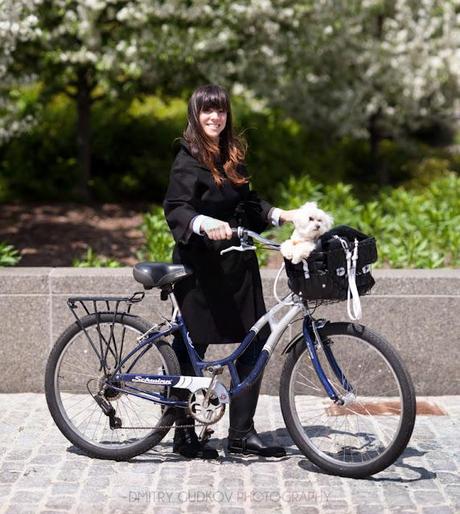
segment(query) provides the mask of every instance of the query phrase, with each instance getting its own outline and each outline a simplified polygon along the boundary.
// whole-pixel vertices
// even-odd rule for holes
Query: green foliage
[[[378,266],[390,266],[394,268],[419,268],[458,267],[460,263],[460,232],[457,228],[460,224],[460,179],[455,173],[444,171],[441,177],[434,180],[425,188],[410,189],[406,187],[390,188],[383,190],[372,200],[365,202],[358,201],[351,186],[340,183],[333,186],[317,184],[307,177],[296,179],[291,178],[287,186],[282,188],[280,194],[280,205],[285,209],[296,208],[306,201],[317,201],[321,208],[331,213],[335,219],[335,225],[344,224],[350,225],[375,236],[378,242],[379,256]],[[271,233],[280,241],[289,237],[293,226],[288,224]]]
[[[172,144],[175,137],[180,136],[185,120],[185,102],[175,99],[168,104],[155,97],[147,97],[130,102],[120,102],[116,103],[100,102],[94,105],[92,124],[92,152],[93,176],[90,186],[95,200],[111,202],[127,200],[161,201],[166,188],[173,156]],[[56,95],[44,110],[39,124],[27,133],[6,143],[0,150],[0,201],[14,200],[67,201],[75,200],[74,192],[79,172],[76,157],[76,115],[73,103],[64,95]]]
[[[153,206],[150,212],[146,213],[143,218],[143,223],[141,226],[146,241],[144,246],[139,252],[137,257],[141,260],[167,262],[171,262],[172,251],[174,246],[174,241],[164,216],[163,210],[161,206]]]
[[[137,201],[160,203],[164,196],[174,155],[173,140],[181,135],[186,121],[186,101],[180,98],[162,99],[158,96],[144,95],[130,101],[100,101],[93,104],[92,121],[92,152],[93,174],[90,186],[95,200],[104,202]],[[287,118],[279,111],[267,109],[256,111],[241,97],[235,96],[233,100],[237,132],[245,129],[244,134],[249,144],[247,163],[254,187],[267,200],[276,201],[279,185],[288,183],[289,177],[300,178],[305,171],[316,183],[331,184],[342,182],[354,185],[356,196],[362,200],[373,196],[377,191],[375,177],[369,173],[369,149],[367,140],[348,137],[331,140],[318,133],[309,132],[297,122]],[[39,123],[24,134],[0,146],[0,200],[72,201],[79,174],[76,157],[76,113],[72,101],[62,94],[55,95],[43,109]],[[419,181],[424,185],[440,174],[443,168],[460,171],[460,158],[443,148],[436,148],[417,142],[382,140],[381,153],[392,186],[410,182],[411,187]],[[22,97],[17,101],[28,104],[34,99],[30,89],[16,90]]]
[[[12,246],[4,242],[0,242],[0,267],[15,266],[20,261],[21,257],[19,251]]]
[[[87,251],[81,259],[75,259],[71,262],[73,267],[86,268],[99,267],[118,268],[123,266],[117,261],[113,259],[109,258],[101,257],[95,254],[93,249],[90,247],[88,247]]]
[[[460,266],[460,233],[458,229],[460,222],[460,178],[454,173],[445,171],[442,176],[432,181],[428,187],[423,189],[410,189],[406,187],[390,188],[383,190],[371,200],[363,202],[357,198],[352,187],[348,184],[322,185],[305,176],[297,178],[291,177],[286,185],[280,189],[277,205],[285,209],[297,208],[307,201],[317,201],[320,207],[332,214],[335,220],[335,225],[347,224],[376,237],[378,242],[379,258],[378,267],[409,268],[435,268],[448,266],[455,267]],[[160,206],[155,206],[149,213],[145,214],[142,228],[147,242],[137,256],[141,259],[156,261],[170,261],[174,243]],[[271,229],[266,236],[282,241],[288,238],[292,231],[292,224],[286,224],[278,229]],[[269,253],[259,248],[257,251],[260,264],[265,266]]]
[[[172,252],[174,245],[174,241],[169,228],[163,214],[163,210],[161,206],[153,206],[150,212],[146,213],[141,228],[144,234],[146,242],[142,249],[138,252],[137,257],[142,260],[165,262],[171,262],[172,258]],[[257,248],[257,252],[259,263],[262,266],[266,264],[268,260],[268,253],[261,248]]]
[[[57,95],[44,109],[40,123],[18,138],[14,138],[0,149],[0,174],[3,184],[3,200],[39,200],[43,201],[56,200],[72,200],[72,190],[78,178],[78,172],[76,163],[74,138],[75,134],[75,114],[69,100],[63,95]]]

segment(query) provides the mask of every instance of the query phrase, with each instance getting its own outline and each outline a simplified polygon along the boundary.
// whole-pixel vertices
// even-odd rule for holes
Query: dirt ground
[[[114,204],[91,205],[69,204],[5,204],[0,206],[0,240],[14,245],[21,252],[22,258],[18,266],[36,267],[49,266],[54,267],[71,266],[74,258],[82,258],[90,246],[98,256],[112,258],[126,265],[134,265],[137,261],[136,252],[144,242],[143,234],[139,228],[142,222],[142,213],[148,211],[148,206],[130,206]]]
[[[134,206],[117,204],[87,205],[73,204],[2,204],[0,208],[0,242],[6,242],[13,245],[21,252],[22,258],[17,266],[32,267],[61,267],[72,266],[73,259],[82,258],[90,246],[97,256],[114,259],[126,266],[131,266],[138,262],[136,254],[145,241],[140,228],[142,221],[142,214],[149,210],[149,205],[138,205]],[[273,252],[268,267],[279,267],[280,256]]]

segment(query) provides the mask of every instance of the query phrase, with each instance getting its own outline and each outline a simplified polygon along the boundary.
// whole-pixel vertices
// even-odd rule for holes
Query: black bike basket
[[[340,301],[347,300],[350,275],[354,276],[358,293],[362,295],[368,292],[374,286],[375,282],[371,274],[371,264],[377,261],[377,251],[376,242],[374,238],[345,225],[341,225],[325,233],[318,241],[315,248],[307,259],[298,264],[294,264],[285,258],[286,271],[288,278],[288,285],[293,292],[300,295],[306,300],[319,300]]]

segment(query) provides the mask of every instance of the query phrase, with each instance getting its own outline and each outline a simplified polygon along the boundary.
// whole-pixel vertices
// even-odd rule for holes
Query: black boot
[[[231,400],[229,413],[230,415],[230,425],[228,439],[228,449],[229,453],[252,454],[267,457],[282,457],[286,455],[284,448],[277,446],[269,446],[265,445],[258,435],[254,428],[253,418],[255,413],[259,395],[262,379],[262,375],[250,387],[239,396]],[[248,376],[253,367],[237,363],[236,367],[241,381]]]
[[[183,456],[189,458],[214,459],[218,459],[218,453],[216,449],[211,448],[200,442],[193,426],[183,427],[183,425],[194,425],[194,418],[187,413],[186,409],[182,408],[176,408],[177,413],[175,422],[176,426],[173,442],[173,452],[178,453]],[[181,364],[181,374],[190,376],[195,375],[192,365]],[[189,391],[185,389],[176,389],[176,397],[183,401],[187,400],[189,395]]]

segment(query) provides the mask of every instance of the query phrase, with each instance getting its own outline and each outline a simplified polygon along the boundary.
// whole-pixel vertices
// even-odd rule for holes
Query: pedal
[[[200,442],[205,443],[209,440],[211,436],[214,432],[215,431],[210,428],[205,426],[201,431],[199,437],[198,437]]]

